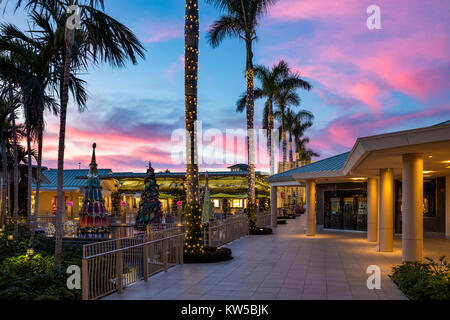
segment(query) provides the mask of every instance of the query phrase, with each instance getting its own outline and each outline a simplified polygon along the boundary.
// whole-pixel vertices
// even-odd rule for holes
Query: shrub
[[[6,259],[0,264],[0,300],[38,300],[81,299],[81,292],[78,290],[70,290],[66,288],[66,277],[53,271],[54,256],[43,257],[40,253],[33,256],[19,256]]]
[[[408,298],[414,300],[450,300],[450,265],[443,256],[437,263],[433,259],[425,258],[428,262],[424,263],[414,262],[405,262],[401,265],[394,267],[391,278]]]
[[[233,259],[232,255],[232,251],[228,248],[217,248],[210,247],[206,248],[204,253],[192,253],[184,252],[184,263],[212,263],[225,261]]]
[[[274,231],[270,228],[259,228],[259,227],[255,229],[250,231],[250,234],[253,235],[266,235],[274,233],[272,232]]]
[[[73,265],[81,266],[82,248],[78,245],[72,245],[67,243],[63,243],[62,257],[62,274],[60,275],[53,271],[54,261],[55,239],[36,234],[35,241],[33,247],[37,255],[31,256],[25,256],[26,251],[28,244],[28,233],[24,230],[19,229],[19,233],[15,240],[8,241],[6,233],[0,236],[0,300],[34,300],[81,299],[81,290],[68,290],[66,286],[67,275],[64,273],[68,266]]]

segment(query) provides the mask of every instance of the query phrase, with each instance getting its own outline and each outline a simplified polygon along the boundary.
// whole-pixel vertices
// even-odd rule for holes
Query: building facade
[[[357,139],[352,151],[269,177],[268,181],[271,187],[271,198],[275,201],[286,186],[290,187],[301,186],[305,187],[306,217],[306,236],[316,236],[316,225],[320,225],[327,229],[341,229],[367,232],[368,241],[377,243],[378,250],[382,252],[393,252],[393,241],[395,233],[402,237],[403,261],[419,261],[423,259],[423,237],[433,237],[450,238],[450,121],[433,126]],[[272,207],[273,226],[276,227],[277,208]]]
[[[107,210],[114,215],[137,213],[139,206],[141,193],[144,189],[145,173],[120,172],[116,173],[109,169],[99,169],[99,176]],[[210,191],[215,213],[230,213],[243,212],[247,205],[247,168],[244,164],[227,168],[231,171],[213,172],[208,172]],[[178,202],[185,202],[185,190],[186,176],[184,172],[158,172],[156,177],[160,193],[160,200],[162,204],[164,213],[175,213],[178,209]],[[77,220],[79,211],[84,199],[84,193],[88,170],[64,170],[64,193],[66,201],[66,219],[72,219]],[[47,170],[42,172],[47,181],[42,183],[39,194],[39,216],[53,216],[56,212],[57,170]],[[261,208],[268,208],[270,197],[270,189],[266,180],[268,175],[261,172],[256,172],[256,193]],[[200,175],[200,189],[204,188],[206,175],[203,171]],[[35,186],[33,186],[32,206],[34,211],[35,199]]]

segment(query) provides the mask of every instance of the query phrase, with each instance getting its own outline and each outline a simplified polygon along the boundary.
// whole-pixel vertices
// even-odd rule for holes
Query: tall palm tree
[[[133,33],[125,26],[118,21],[104,13],[104,0],[17,0],[17,7],[24,3],[26,8],[48,18],[48,25],[56,28],[57,41],[63,39],[63,44],[59,49],[57,57],[53,62],[59,85],[58,90],[60,101],[60,123],[58,152],[57,203],[56,226],[55,269],[60,271],[61,263],[62,235],[62,220],[64,212],[63,176],[64,164],[64,153],[66,126],[67,108],[69,97],[69,89],[76,91],[80,90],[71,79],[77,72],[85,70],[91,65],[98,65],[105,62],[114,67],[123,67],[128,59],[135,65],[138,57],[144,58],[145,49]],[[81,29],[76,30],[65,27],[72,22],[67,20],[74,12],[67,13],[66,9],[75,4],[78,5]],[[78,106],[84,106],[88,96],[82,95],[80,101],[76,98]]]
[[[289,135],[289,169],[295,168],[294,159],[293,140],[297,139],[299,135],[303,135],[304,131],[308,128],[312,126],[312,121],[314,117],[312,113],[303,109],[296,114],[292,109],[288,108],[286,112],[286,129]],[[296,199],[298,199],[298,188],[290,188],[290,193],[293,197],[291,199],[291,205],[294,205]],[[294,191],[296,191],[295,194],[295,200],[294,198]]]
[[[1,220],[1,229],[5,228],[7,213],[7,198],[9,191],[8,185],[7,156],[7,149],[8,133],[10,132],[11,122],[10,118],[11,118],[10,106],[9,105],[2,95],[0,95],[0,136],[1,158],[2,180],[2,197]]]
[[[58,30],[49,23],[51,17],[46,13],[33,11],[29,15],[29,24],[35,29],[24,33],[12,24],[2,24],[0,28],[1,32],[0,41],[0,51],[13,57],[19,63],[11,65],[4,61],[0,60],[0,68],[6,69],[15,74],[20,86],[23,103],[27,137],[28,161],[28,193],[27,216],[31,234],[28,247],[33,247],[37,215],[38,215],[42,160],[43,133],[45,125],[44,118],[44,110],[51,110],[56,116],[59,108],[54,96],[59,85],[59,69],[54,68],[54,63],[57,59],[64,41],[58,34]],[[32,140],[37,140],[38,149],[36,177],[35,209],[31,219],[31,187],[33,176],[32,172],[31,149]],[[70,88],[77,102],[84,104],[86,93],[83,87],[84,82],[72,75]]]
[[[268,146],[270,161],[270,173],[271,175],[275,173],[275,162],[272,141],[272,131],[274,128],[274,116],[273,107],[275,96],[284,89],[291,87],[307,90],[308,91],[312,89],[311,84],[301,78],[300,73],[292,72],[286,61],[282,60],[270,69],[266,66],[260,65],[255,66],[255,77],[260,80],[261,85],[260,88],[255,88],[255,99],[266,98],[263,115],[263,128],[267,130]],[[237,104],[237,112],[243,112],[245,108],[246,98],[245,92],[238,101]]]
[[[4,70],[0,68],[0,77],[1,81],[0,86],[1,91],[0,94],[2,100],[6,101],[10,106],[9,110],[10,114],[13,149],[13,189],[14,187],[13,194],[14,200],[12,217],[14,221],[14,235],[16,238],[18,231],[18,217],[19,195],[19,166],[17,154],[18,150],[18,137],[16,121],[17,116],[16,114],[17,110],[20,106],[20,101],[15,93],[16,78],[12,77]],[[11,57],[6,57],[2,56],[1,59],[11,61]]]
[[[286,129],[289,135],[289,156],[290,170],[294,164],[294,159],[293,144],[296,142],[293,140],[302,138],[305,131],[312,126],[312,120],[314,119],[314,115],[310,112],[306,110],[300,110],[299,112],[295,113],[292,109],[288,108],[285,118],[286,124]]]
[[[199,57],[199,13],[198,0],[186,0],[185,13],[185,105],[186,137],[187,141],[186,146],[186,187],[186,198],[187,202],[186,211],[186,252],[195,253],[203,252],[203,247],[201,239],[201,222],[202,218],[199,199],[199,169],[197,161],[198,150],[196,126],[198,117],[197,110],[198,61]]]
[[[64,57],[61,62],[63,73],[62,82],[60,93],[60,124],[58,154],[58,174],[57,183],[58,187],[57,198],[57,212],[56,221],[57,227],[55,255],[55,268],[60,271],[61,261],[62,235],[62,218],[64,214],[65,202],[64,204],[63,181],[64,159],[67,109],[71,70],[79,70],[92,64],[98,64],[102,62],[107,62],[113,67],[121,67],[125,66],[126,61],[130,60],[133,64],[137,64],[137,56],[144,58],[144,49],[142,45],[133,33],[123,24],[103,12],[104,8],[103,1],[85,0],[83,4],[76,2],[80,9],[80,16],[82,29],[75,31],[65,28],[65,40]],[[73,56],[79,54],[85,57],[84,65],[78,65],[74,64]],[[74,5],[75,1],[68,1],[66,5]],[[53,9],[64,9],[59,6]]]
[[[257,40],[256,30],[260,20],[266,13],[269,7],[274,4],[277,0],[205,0],[208,2],[214,4],[217,8],[225,11],[225,15],[220,18],[212,24],[208,33],[208,41],[214,47],[218,47],[225,37],[237,37],[245,42],[246,50],[246,76],[247,92],[246,96],[247,116],[247,141],[249,170],[248,175],[248,209],[250,224],[250,229],[256,228],[256,205],[255,182],[255,170],[254,121],[254,79],[253,56],[253,42]]]

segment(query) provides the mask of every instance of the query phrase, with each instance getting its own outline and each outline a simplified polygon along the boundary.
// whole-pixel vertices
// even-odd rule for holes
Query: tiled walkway
[[[147,300],[151,299],[162,300],[230,300],[271,300],[275,299],[286,300],[309,299],[407,299],[388,277],[392,266],[401,262],[401,241],[396,239],[394,253],[376,253],[375,244],[366,243],[365,234],[342,232],[335,232],[319,230],[319,234],[314,238],[304,237],[304,216],[300,219],[290,220],[288,225],[279,225],[276,235],[264,236],[249,236],[228,245],[232,250],[234,259],[230,261],[216,264],[192,265],[188,264],[170,269],[168,273],[161,273],[150,278],[148,283],[141,282],[124,290],[123,294],[114,294],[104,298],[110,300]],[[425,255],[436,257],[443,255],[450,256],[450,240],[425,239]],[[366,270],[369,265],[379,265],[382,271],[381,290],[369,290],[366,285],[368,276]]]

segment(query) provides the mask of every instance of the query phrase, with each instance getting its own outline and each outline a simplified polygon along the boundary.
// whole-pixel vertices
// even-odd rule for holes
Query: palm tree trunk
[[[283,172],[287,171],[287,137],[285,129],[284,118],[282,114],[282,138],[283,158]],[[287,205],[287,187],[284,187],[284,197],[283,201],[284,205]]]
[[[67,109],[68,101],[68,94],[70,75],[71,58],[73,43],[73,31],[66,28],[66,48],[64,64],[64,72],[61,96],[60,115],[59,146],[58,144],[58,161],[57,184],[57,201],[56,224],[55,262],[55,270],[59,272],[61,271],[61,264],[62,242],[63,233],[62,222],[65,211],[65,202],[63,189],[64,161],[65,141]]]
[[[42,106],[39,117],[38,138],[37,136],[38,142],[38,150],[37,165],[35,195],[35,204],[34,211],[33,220],[31,224],[31,232],[28,247],[32,248],[34,243],[36,226],[37,226],[37,220],[39,212],[39,198],[41,178],[42,157],[43,139],[43,108]]]
[[[275,173],[275,165],[274,152],[272,144],[273,140],[272,137],[272,133],[274,126],[273,104],[273,102],[271,96],[268,101],[269,105],[268,127],[268,147],[270,159],[270,175],[274,175]]]
[[[8,191],[7,192],[8,198],[7,203],[8,207],[7,209],[8,215],[7,217],[9,221],[7,221],[7,224],[11,224],[12,218],[12,206],[11,187],[11,181],[12,179],[11,174],[11,170],[8,170],[7,175],[7,187]]]
[[[292,132],[293,131],[289,130],[289,170],[292,169],[293,169],[293,149],[292,136]],[[292,207],[293,207],[295,199],[294,198],[294,190],[291,186],[290,190],[291,198],[291,203]]]
[[[17,145],[17,134],[15,118],[15,111],[13,103],[14,98],[12,88],[9,89],[9,94],[11,105],[12,128],[13,140],[13,165],[14,197],[14,236],[16,239],[18,232],[18,203],[19,181],[18,156]]]
[[[247,207],[249,220],[249,226],[250,230],[254,230],[256,227],[256,204],[255,181],[255,149],[254,116],[254,76],[253,63],[252,40],[247,38],[246,45],[247,54],[246,69],[246,76],[247,94],[246,98],[247,112],[247,138],[248,160],[249,169],[248,172],[248,203]]]
[[[32,184],[32,169],[31,148],[31,140],[30,125],[28,125],[27,128],[27,148],[28,170],[27,191],[27,214],[28,230],[32,231],[31,230],[31,206]]]
[[[185,246],[187,252],[196,253],[203,252],[203,245],[201,239],[202,230],[201,225],[202,214],[200,209],[199,188],[198,148],[197,141],[197,96],[198,74],[199,25],[199,15],[198,0],[186,0],[185,31],[185,102],[186,140],[186,165],[187,169],[186,176],[186,199],[187,203],[186,210],[186,242]]]
[[[3,138],[3,128],[2,130],[1,148],[2,164],[2,209],[1,224],[1,228],[4,228],[6,223],[7,209],[7,199],[8,187],[7,180],[8,182],[7,173],[7,161],[6,144]]]

